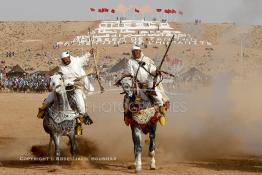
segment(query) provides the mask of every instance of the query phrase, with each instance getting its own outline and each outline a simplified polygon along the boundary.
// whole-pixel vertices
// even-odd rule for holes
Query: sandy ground
[[[149,160],[147,156],[147,146],[144,142],[143,153],[143,174],[205,174],[209,175],[216,174],[256,174],[262,172],[262,160],[259,156],[261,153],[259,137],[259,132],[260,128],[255,128],[253,124],[262,121],[258,117],[259,105],[248,105],[247,101],[251,100],[261,104],[261,99],[255,97],[252,92],[248,96],[242,95],[243,89],[239,89],[239,83],[234,86],[219,87],[225,92],[219,95],[220,97],[215,97],[213,93],[218,90],[213,87],[199,87],[194,92],[186,93],[178,93],[171,95],[172,89],[168,89],[172,102],[177,104],[176,109],[168,113],[168,124],[164,127],[159,127],[157,133],[157,170],[153,171],[149,170]],[[78,145],[79,155],[86,160],[63,162],[59,165],[54,164],[54,162],[24,161],[25,157],[45,157],[49,139],[48,135],[43,131],[42,124],[42,120],[36,118],[37,109],[47,94],[1,93],[0,98],[1,113],[0,116],[0,174],[14,175],[23,173],[30,174],[123,174],[127,174],[134,173],[131,134],[129,127],[125,126],[122,120],[121,103],[122,97],[119,93],[121,89],[112,89],[102,94],[97,94],[88,96],[89,113],[93,118],[95,123],[91,126],[84,127],[84,134],[78,140]],[[63,137],[62,144],[62,155],[68,156],[69,154],[67,143],[67,139]],[[241,83],[245,90],[256,92],[262,87],[258,85],[250,89],[247,85],[249,83]],[[90,156],[98,158],[105,157],[117,158],[109,161],[91,160]],[[217,103],[227,103],[210,112],[212,108],[211,100]],[[241,109],[244,105],[249,114],[248,118],[241,118],[246,115]],[[216,115],[217,111],[223,108],[224,112],[220,112]],[[221,84],[226,81],[222,80],[217,80]],[[232,93],[225,97],[221,97],[228,93]],[[228,112],[226,108],[232,105]],[[257,144],[252,148],[250,144]],[[237,135],[232,131],[238,131]],[[239,129],[245,130],[242,133]]]

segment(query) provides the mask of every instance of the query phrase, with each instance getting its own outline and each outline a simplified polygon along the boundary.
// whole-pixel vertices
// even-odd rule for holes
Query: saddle
[[[68,120],[73,120],[75,119],[80,115],[74,111],[60,111],[56,110],[51,107],[50,106],[47,110],[47,114],[48,113],[50,118],[52,118],[57,124],[58,122],[58,124]]]

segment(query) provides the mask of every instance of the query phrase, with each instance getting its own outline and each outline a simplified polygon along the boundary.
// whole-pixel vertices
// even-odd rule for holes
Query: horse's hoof
[[[156,170],[156,165],[155,164],[151,164],[150,166],[150,170]]]
[[[142,165],[137,165],[135,171],[137,173],[141,172],[142,170]]]

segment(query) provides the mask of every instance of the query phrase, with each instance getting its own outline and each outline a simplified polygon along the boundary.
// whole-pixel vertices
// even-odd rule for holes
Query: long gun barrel
[[[94,62],[95,66],[95,71],[97,79],[100,89],[101,93],[105,92],[104,91],[104,87],[102,85],[101,80],[99,74],[98,68],[96,60],[95,53],[93,53]],[[87,30],[89,30],[90,44],[92,49],[93,46],[92,41],[90,28]]]
[[[168,52],[174,39],[174,36],[176,35],[173,35],[170,41],[165,53],[158,68],[157,69],[156,73],[160,71],[165,60]],[[157,73],[154,77],[153,85],[153,89],[155,89],[157,81],[158,74],[157,76]]]

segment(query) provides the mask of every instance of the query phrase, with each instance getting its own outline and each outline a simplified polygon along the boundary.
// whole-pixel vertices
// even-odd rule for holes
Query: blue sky
[[[117,16],[125,16],[129,18],[140,18],[144,15],[147,19],[151,19],[154,17],[160,17],[159,13],[155,13],[155,8],[173,8],[184,12],[184,16],[176,15],[169,16],[169,20],[173,20],[185,22],[192,21],[197,18],[201,19],[204,22],[232,22],[248,24],[262,24],[262,0],[0,0],[1,4],[0,9],[0,20],[3,21],[40,21],[48,21],[71,20],[83,21],[98,19],[105,19],[114,18]],[[97,15],[97,13],[90,13],[89,7],[99,8],[102,7],[114,8],[122,6],[130,10],[125,13],[118,13],[114,15],[111,14]],[[134,13],[133,10],[135,7],[145,9],[145,13],[139,15]],[[151,13],[149,9],[153,9]]]

